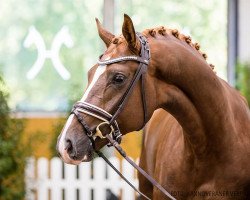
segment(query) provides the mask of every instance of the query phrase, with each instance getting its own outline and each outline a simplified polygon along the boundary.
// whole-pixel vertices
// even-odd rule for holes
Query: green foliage
[[[57,139],[63,128],[66,120],[67,119],[63,118],[59,120],[53,127],[53,135],[52,139],[50,143],[50,147],[51,157],[53,157],[57,156],[56,146],[57,142]]]
[[[248,102],[249,107],[250,105],[250,64],[244,64],[238,63],[236,67],[237,71],[236,88],[240,91],[243,96],[245,96]]]
[[[0,80],[0,122],[1,120],[0,127],[0,200],[19,200],[23,199],[25,190],[24,185],[24,177],[25,159],[28,154],[29,150],[28,146],[22,142],[22,135],[24,128],[24,124],[22,120],[14,119],[10,118],[10,110],[8,106],[7,101],[9,96],[7,92],[7,89],[1,77]]]

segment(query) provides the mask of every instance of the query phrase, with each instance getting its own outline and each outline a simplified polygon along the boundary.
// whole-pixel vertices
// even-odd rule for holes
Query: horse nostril
[[[77,152],[76,152],[70,139],[67,139],[66,141],[66,145],[65,150],[67,150],[67,152],[72,159],[76,160],[77,158]]]
[[[70,151],[71,151],[73,147],[72,144],[71,140],[67,139],[66,141],[66,145],[65,150]]]

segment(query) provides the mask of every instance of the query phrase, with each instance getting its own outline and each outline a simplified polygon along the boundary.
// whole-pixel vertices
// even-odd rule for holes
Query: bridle
[[[99,136],[101,138],[105,138],[99,131],[102,125],[109,125],[111,129],[111,134],[112,138],[120,144],[121,143],[122,135],[119,128],[118,124],[116,120],[126,104],[135,86],[139,79],[141,79],[142,94],[142,98],[144,115],[144,122],[142,128],[144,126],[148,117],[146,102],[144,86],[145,78],[145,74],[147,71],[147,67],[149,63],[150,55],[149,46],[147,41],[145,37],[139,33],[137,33],[137,37],[138,37],[141,44],[141,57],[135,56],[125,56],[103,61],[98,61],[98,65],[108,65],[124,61],[134,61],[139,62],[139,66],[136,71],[134,76],[125,92],[118,102],[116,106],[116,110],[113,115],[104,110],[103,109],[92,104],[80,101],[75,104],[71,112],[76,115],[79,121],[83,126],[86,131],[87,135],[91,138],[93,145],[93,137]],[[91,116],[103,121],[103,122],[98,125],[95,133],[92,131],[82,118],[80,113],[84,113]]]
[[[125,92],[118,102],[114,114],[111,114],[101,108],[89,103],[81,101],[77,102],[73,107],[71,114],[74,114],[77,118],[79,122],[83,127],[87,135],[91,141],[93,147],[96,153],[106,161],[127,183],[136,191],[146,199],[150,199],[133,186],[110,162],[101,152],[95,149],[95,138],[98,137],[103,138],[107,138],[109,142],[108,146],[114,146],[117,151],[134,167],[144,176],[156,187],[163,193],[168,197],[173,200],[175,199],[157,182],[142,169],[131,160],[122,149],[120,145],[122,137],[122,135],[116,120],[119,115],[122,111],[128,100],[137,82],[141,79],[141,94],[144,116],[143,128],[148,118],[147,106],[146,102],[145,93],[145,74],[146,74],[150,58],[150,52],[149,45],[146,39],[142,34],[137,32],[136,35],[139,40],[141,45],[141,49],[140,56],[125,56],[103,61],[99,60],[98,63],[100,65],[108,65],[124,61],[134,61],[140,63],[135,73],[133,78]],[[102,121],[96,128],[93,132],[81,115],[81,113],[85,113]],[[108,125],[110,129],[110,133],[105,135],[101,132],[101,126]]]

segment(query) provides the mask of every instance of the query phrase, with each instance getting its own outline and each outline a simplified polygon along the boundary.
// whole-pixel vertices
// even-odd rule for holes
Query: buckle
[[[100,129],[101,126],[106,124],[109,125],[109,126],[111,130],[111,131],[108,135],[112,134],[114,132],[114,128],[112,127],[108,121],[104,122],[103,122],[99,124],[96,128],[95,136],[97,136],[101,138],[101,139],[106,138],[105,135],[103,135]]]

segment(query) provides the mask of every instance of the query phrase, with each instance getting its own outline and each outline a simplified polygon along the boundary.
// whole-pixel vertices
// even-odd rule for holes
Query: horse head
[[[125,14],[122,29],[122,35],[116,37],[112,34],[103,28],[98,19],[96,19],[98,31],[100,37],[108,48],[100,58],[99,62],[90,69],[88,73],[88,86],[76,109],[77,115],[75,112],[70,115],[58,139],[57,149],[63,160],[68,163],[77,164],[83,161],[90,161],[93,157],[94,148],[97,151],[109,142],[102,135],[109,134],[112,129],[116,129],[120,134],[113,137],[118,137],[132,131],[140,130],[149,119],[156,107],[156,92],[154,82],[155,82],[154,73],[150,66],[150,64],[143,60],[140,60],[141,56],[142,42],[136,33],[131,19]],[[142,65],[145,69],[143,76],[143,87],[140,81],[135,81],[135,77],[142,72],[138,72],[138,67]],[[89,132],[93,133],[93,140],[89,136]],[[102,134],[97,135],[101,128]],[[131,83],[133,83],[133,89],[131,89]]]

